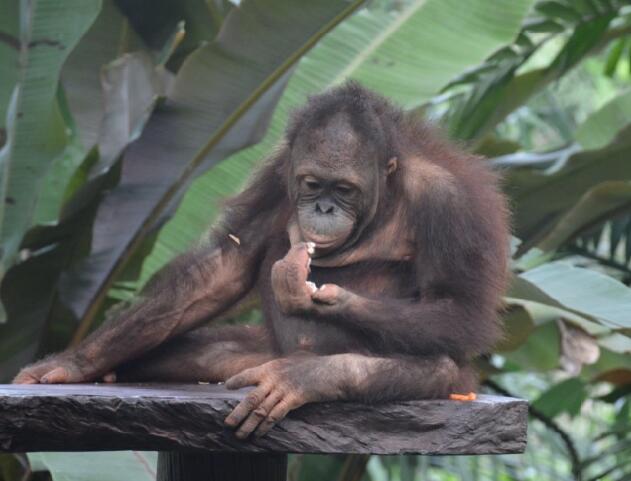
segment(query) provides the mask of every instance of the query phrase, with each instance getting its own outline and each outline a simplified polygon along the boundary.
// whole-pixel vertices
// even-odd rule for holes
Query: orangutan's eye
[[[337,193],[341,194],[342,195],[347,195],[351,194],[354,190],[354,187],[351,186],[346,184],[338,184],[335,189],[336,189]]]
[[[314,178],[310,177],[308,177],[303,180],[303,184],[308,188],[306,189],[313,191],[318,190],[321,188],[321,184]]]

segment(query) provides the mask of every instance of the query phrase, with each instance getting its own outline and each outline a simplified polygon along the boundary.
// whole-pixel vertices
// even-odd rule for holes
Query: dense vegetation
[[[216,215],[221,198],[234,192],[279,138],[289,112],[311,93],[353,78],[442,125],[448,135],[504,171],[514,213],[513,282],[506,298],[506,338],[495,354],[482,362],[486,390],[526,397],[532,401],[530,441],[526,455],[498,457],[292,458],[291,480],[550,479],[628,479],[631,475],[631,81],[631,4],[622,0],[379,0],[242,0],[238,6],[226,0],[32,0],[0,0],[0,194],[0,262],[2,313],[0,324],[0,381],[8,382],[21,364],[82,339],[116,303],[128,301],[160,266],[196,241]],[[99,453],[0,457],[0,481],[52,476],[56,480],[153,479],[154,453]],[[258,319],[256,308],[242,318]]]

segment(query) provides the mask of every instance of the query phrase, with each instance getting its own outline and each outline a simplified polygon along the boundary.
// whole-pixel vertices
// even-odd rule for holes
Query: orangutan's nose
[[[333,203],[329,201],[325,200],[321,200],[316,202],[316,206],[315,207],[316,213],[321,214],[333,214],[334,212],[335,207]]]

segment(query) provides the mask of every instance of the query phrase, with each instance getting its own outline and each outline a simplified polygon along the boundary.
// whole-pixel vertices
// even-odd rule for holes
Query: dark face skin
[[[379,170],[374,147],[359,136],[343,115],[335,115],[322,128],[308,134],[299,135],[292,153],[293,191],[299,228],[304,241],[316,243],[316,256],[321,256],[350,246],[373,217],[375,213],[379,190]]]

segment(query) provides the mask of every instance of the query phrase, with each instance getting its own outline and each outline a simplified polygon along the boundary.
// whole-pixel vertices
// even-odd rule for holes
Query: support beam
[[[498,454],[523,452],[526,444],[527,403],[522,400],[492,396],[479,396],[478,401],[468,402],[444,400],[399,402],[370,405],[355,403],[323,403],[307,405],[293,412],[263,438],[240,441],[223,424],[224,418],[244,396],[247,390],[229,391],[219,385],[105,385],[83,384],[79,385],[0,385],[0,452],[120,450],[194,451],[248,453],[285,453],[446,454]]]
[[[251,454],[229,453],[193,453],[171,452],[160,452],[158,460],[158,472],[157,481],[285,481],[287,469],[287,454]]]

